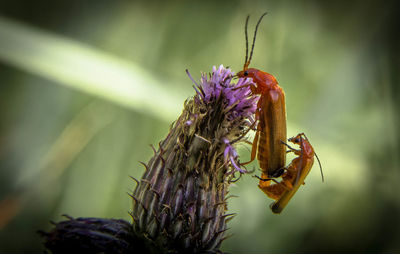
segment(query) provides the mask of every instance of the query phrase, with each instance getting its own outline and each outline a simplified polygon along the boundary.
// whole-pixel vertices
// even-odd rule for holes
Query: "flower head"
[[[207,78],[207,74],[203,73],[201,77],[201,81],[200,85],[197,84],[188,72],[187,72],[189,76],[194,83],[197,94],[196,99],[198,103],[208,103],[220,97],[221,97],[225,100],[224,102],[229,110],[228,113],[228,118],[245,117],[245,118],[250,117],[255,113],[256,107],[257,97],[251,94],[250,86],[254,84],[251,79],[239,78],[237,83],[233,83],[232,81],[234,74],[230,69],[226,69],[221,64],[218,69],[213,65],[213,71],[209,79]]]
[[[196,92],[195,96],[185,102],[183,112],[171,127],[170,131],[164,140],[159,143],[159,148],[154,151],[154,155],[145,166],[146,170],[132,195],[134,202],[132,211],[133,225],[134,232],[138,235],[142,235],[154,245],[172,252],[188,252],[193,253],[216,252],[224,238],[226,223],[231,216],[224,214],[227,208],[226,197],[231,178],[236,171],[244,174],[245,170],[240,168],[234,144],[242,140],[253,120],[252,116],[256,109],[257,98],[251,94],[250,88],[252,84],[250,79],[239,79],[236,83],[232,82],[235,74],[221,65],[218,69],[214,66],[211,75],[202,74],[199,84],[188,74],[194,85]]]
[[[206,104],[221,99],[226,111],[226,121],[233,121],[237,120],[242,121],[244,118],[249,126],[254,122],[253,116],[256,110],[258,97],[251,94],[250,86],[254,84],[251,79],[239,78],[237,83],[233,83],[232,80],[235,75],[230,69],[226,69],[221,64],[218,69],[213,65],[213,71],[209,78],[205,72],[201,76],[201,81],[200,85],[196,83],[188,71],[186,72],[195,85],[196,94],[195,101],[199,104]],[[235,149],[229,140],[232,136],[230,132],[227,137],[222,137],[221,142],[225,145],[224,154],[226,165],[230,164],[235,170],[245,174],[245,169],[240,168],[237,162],[238,155]]]
[[[49,250],[59,253],[91,252],[102,253],[131,253],[139,249],[144,253],[220,253],[219,247],[227,229],[226,224],[234,214],[226,214],[228,189],[235,172],[245,173],[246,171],[239,166],[238,155],[234,147],[237,142],[241,141],[254,121],[253,116],[256,109],[257,97],[252,95],[250,89],[251,81],[247,79],[238,79],[237,83],[232,82],[234,74],[221,65],[218,69],[214,66],[210,77],[203,73],[199,84],[187,73],[195,84],[196,95],[185,102],[183,112],[172,126],[166,138],[159,143],[159,148],[154,150],[154,156],[144,165],[146,170],[137,185],[132,195],[133,205],[131,215],[134,220],[132,224],[122,220],[91,218],[74,218],[55,224],[55,228],[48,232],[40,232],[45,239],[45,245]]]

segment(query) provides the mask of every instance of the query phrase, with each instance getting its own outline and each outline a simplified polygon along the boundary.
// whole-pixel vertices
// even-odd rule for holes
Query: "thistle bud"
[[[221,65],[218,69],[214,67],[211,75],[203,74],[198,85],[188,73],[194,84],[195,96],[185,102],[183,112],[172,125],[166,138],[160,142],[157,150],[153,148],[154,156],[144,165],[146,170],[137,185],[131,196],[133,200],[133,207],[131,212],[132,224],[122,220],[91,218],[73,218],[57,223],[50,232],[40,232],[45,240],[45,246],[54,253],[132,253],[138,251],[142,253],[211,253],[220,252],[219,247],[225,236],[227,221],[234,215],[226,213],[228,188],[232,179],[246,171],[241,168],[234,145],[241,141],[254,122],[253,116],[256,109],[257,98],[250,93],[251,80],[240,78],[236,83],[232,83],[233,73]]]
[[[250,86],[252,81],[245,79],[238,79],[237,83],[232,83],[233,73],[221,65],[218,69],[214,67],[210,77],[203,73],[199,84],[188,74],[194,83],[196,95],[185,102],[183,112],[172,126],[166,138],[159,143],[158,150],[154,149],[154,155],[145,166],[146,170],[133,193],[133,208],[131,213],[134,232],[138,235],[144,235],[153,245],[171,252],[188,252],[193,253],[216,252],[224,238],[227,228],[226,223],[232,215],[226,214],[227,206],[226,200],[230,181],[235,176],[235,172],[244,173],[244,169],[240,168],[234,144],[241,140],[254,121],[252,117],[255,112],[257,98],[251,95]]]

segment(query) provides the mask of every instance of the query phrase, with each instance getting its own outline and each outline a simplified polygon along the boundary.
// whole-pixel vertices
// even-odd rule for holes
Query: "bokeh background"
[[[156,145],[167,133],[170,124],[180,113],[185,99],[194,94],[191,82],[184,72],[187,68],[197,80],[201,71],[210,72],[213,65],[223,64],[238,72],[243,65],[245,48],[243,30],[246,15],[251,13],[250,32],[254,28],[256,20],[265,11],[269,12],[260,27],[252,66],[274,74],[285,91],[287,103],[288,137],[303,131],[307,134],[322,162],[325,178],[323,184],[316,165],[302,187],[281,215],[273,215],[268,207],[270,201],[257,187],[257,180],[249,175],[245,176],[231,188],[231,193],[240,197],[229,200],[229,211],[238,214],[229,224],[231,237],[224,242],[222,250],[234,253],[400,253],[400,246],[399,99],[399,5],[394,1],[254,1],[94,1],[2,0],[0,4],[0,253],[42,253],[41,240],[35,231],[50,228],[49,220],[60,221],[62,213],[77,217],[110,217],[130,220],[128,213],[132,202],[127,194],[135,185],[128,175],[140,178],[144,170],[138,161],[147,161],[152,153],[149,143]],[[249,155],[249,145],[241,145],[239,151],[244,161]],[[256,161],[249,168],[258,168]]]

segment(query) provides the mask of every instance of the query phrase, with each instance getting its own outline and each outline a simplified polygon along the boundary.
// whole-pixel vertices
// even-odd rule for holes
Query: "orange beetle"
[[[256,118],[258,122],[256,134],[252,145],[251,160],[241,165],[247,164],[254,160],[256,156],[262,171],[262,176],[266,176],[266,178],[279,177],[284,171],[286,160],[286,148],[282,141],[286,140],[286,121],[285,94],[273,75],[254,68],[248,68],[252,57],[258,27],[262,19],[267,13],[264,13],[260,18],[255,29],[250,57],[248,59],[248,36],[247,31],[249,16],[247,17],[245,27],[246,49],[246,56],[243,70],[236,74],[237,76],[243,78],[247,77],[252,79],[256,85],[251,87],[252,93],[261,95],[257,105]]]
[[[304,133],[301,133],[296,136],[289,139],[289,142],[300,146],[300,150],[297,150],[284,143],[289,148],[289,152],[292,152],[299,157],[295,157],[282,175],[282,181],[280,182],[267,178],[263,179],[264,175],[261,176],[259,184],[259,188],[269,197],[275,200],[277,200],[270,205],[271,210],[275,213],[281,213],[302,184],[303,184],[306,177],[312,168],[314,161],[314,155],[317,159],[321,170],[322,181],[323,177],[321,165],[319,159],[315,153],[313,148]],[[271,185],[271,181],[275,181],[275,183]]]

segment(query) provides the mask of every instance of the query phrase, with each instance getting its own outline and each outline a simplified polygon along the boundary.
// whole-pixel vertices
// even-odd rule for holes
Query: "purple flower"
[[[223,97],[226,104],[226,108],[229,108],[229,112],[233,118],[238,117],[242,117],[249,118],[255,113],[258,99],[258,97],[251,94],[250,86],[255,85],[252,81],[252,79],[246,78],[239,78],[237,83],[233,83],[232,80],[235,74],[229,69],[225,69],[221,64],[218,69],[213,65],[213,71],[209,78],[207,74],[203,73],[201,76],[201,81],[199,86],[195,81],[188,71],[186,72],[195,85],[194,88],[197,94],[196,99],[199,104],[201,100],[206,103],[211,101],[221,96]]]
[[[221,64],[218,69],[213,65],[213,71],[209,76],[205,73],[202,74],[200,84],[195,81],[188,71],[186,72],[195,85],[196,95],[195,100],[197,104],[206,103],[212,103],[222,97],[226,112],[226,117],[228,121],[234,121],[237,119],[245,119],[247,126],[251,126],[255,122],[254,115],[259,97],[252,94],[250,87],[255,84],[248,78],[239,78],[236,84],[232,82],[235,75],[230,69],[226,69]],[[223,137],[221,141],[225,146],[224,152],[225,162],[226,165],[230,164],[237,171],[245,174],[246,170],[240,168],[237,162],[238,154],[227,137]]]
[[[240,172],[241,173],[246,173],[247,171],[239,167],[236,161],[238,156],[238,155],[235,149],[230,143],[228,139],[224,138],[223,137],[223,142],[224,142],[226,146],[224,152],[224,156],[226,165],[229,161],[234,168],[234,169]],[[227,173],[229,174],[235,172],[233,171],[229,172]]]

